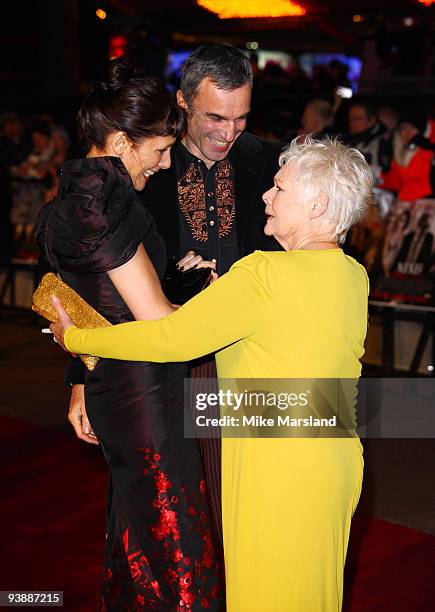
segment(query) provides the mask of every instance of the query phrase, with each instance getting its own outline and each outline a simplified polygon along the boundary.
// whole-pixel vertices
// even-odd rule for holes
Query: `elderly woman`
[[[219,379],[312,378],[359,378],[367,323],[368,280],[364,268],[340,249],[348,228],[362,217],[371,199],[372,175],[361,153],[329,139],[320,142],[307,139],[302,143],[295,141],[282,153],[274,185],[264,196],[268,218],[264,233],[275,236],[286,252],[257,252],[237,262],[226,275],[171,315],[158,321],[134,322],[98,330],[80,330],[74,327],[56,299],[60,322],[51,326],[56,337],[69,351],[127,360],[185,361],[216,351]],[[223,512],[228,612],[329,612],[341,610],[343,573],[351,519],[360,495],[363,470],[362,448],[354,432],[348,437],[257,439],[227,438],[223,440]]]

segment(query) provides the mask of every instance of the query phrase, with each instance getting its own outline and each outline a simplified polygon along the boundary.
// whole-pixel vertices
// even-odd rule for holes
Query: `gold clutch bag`
[[[77,327],[86,329],[87,328],[106,327],[112,324],[108,321],[57,276],[52,273],[46,273],[42,279],[32,298],[32,309],[40,315],[51,322],[57,322],[57,314],[51,300],[52,296],[55,295],[60,299],[64,308]],[[98,363],[99,358],[91,355],[80,355],[81,360],[83,361],[88,370],[93,371]]]

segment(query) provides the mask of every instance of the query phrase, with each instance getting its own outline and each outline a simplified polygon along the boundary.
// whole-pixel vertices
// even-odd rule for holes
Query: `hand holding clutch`
[[[166,273],[162,281],[162,287],[166,296],[172,304],[182,305],[208,286],[212,278],[212,274],[213,270],[209,268],[191,268],[185,271],[180,270],[174,260],[169,259]]]
[[[65,310],[72,320],[75,326],[83,329],[110,326],[111,324],[71,288],[62,281],[59,277],[52,273],[47,273],[42,279],[32,298],[32,309],[40,315],[53,323],[58,320],[58,315],[52,301],[54,295],[59,298]],[[89,371],[94,370],[99,360],[98,357],[87,355],[79,355]]]

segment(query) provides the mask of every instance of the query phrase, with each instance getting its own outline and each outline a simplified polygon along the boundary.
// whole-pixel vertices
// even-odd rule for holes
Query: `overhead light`
[[[103,20],[106,19],[107,15],[106,10],[105,12],[102,8],[98,8],[96,11],[96,15],[99,19]]]
[[[414,19],[411,17],[405,17],[403,21],[403,23],[406,27],[410,27],[414,25]]]
[[[418,2],[426,6],[426,7],[433,6],[431,5],[435,4],[435,0],[418,0]]]
[[[353,15],[353,19],[352,17],[354,23],[359,23],[364,21],[364,16],[359,14],[357,14]]]
[[[246,44],[246,48],[252,50],[256,50],[260,47],[259,46],[258,42],[254,41],[248,41]]]
[[[198,5],[218,15],[220,19],[241,18],[256,18],[302,16],[307,13],[307,9],[298,3],[291,0],[271,0],[267,2],[264,0],[197,0]]]

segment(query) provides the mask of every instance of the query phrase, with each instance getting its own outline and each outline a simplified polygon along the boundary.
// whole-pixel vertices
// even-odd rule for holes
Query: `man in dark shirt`
[[[257,249],[272,250],[280,248],[274,240],[264,235],[265,216],[262,195],[273,183],[273,178],[278,168],[278,157],[282,146],[261,139],[244,132],[250,108],[253,75],[250,62],[240,50],[228,44],[203,45],[194,51],[184,66],[180,89],[177,93],[177,101],[187,114],[187,130],[171,151],[171,168],[156,175],[140,195],[141,200],[153,215],[159,232],[164,238],[169,258],[178,261],[188,251],[192,251],[215,264],[216,272],[220,275],[228,271],[234,262]],[[220,440],[200,440],[212,508],[218,532],[220,533]],[[70,420],[80,438],[90,442],[93,438],[84,430],[90,427],[85,419],[82,385],[74,385],[70,406]],[[192,377],[209,378],[215,377],[214,360],[210,358],[191,367]],[[71,369],[67,379],[70,384],[82,382]]]
[[[171,169],[157,175],[139,196],[153,215],[160,233],[164,238],[169,257],[177,262],[188,250],[200,255],[206,260],[214,262],[219,276],[228,271],[235,261],[257,249],[270,250],[280,248],[274,240],[264,236],[265,215],[262,195],[273,183],[273,178],[278,168],[278,157],[282,146],[261,139],[244,132],[250,108],[253,76],[250,62],[241,51],[231,45],[214,44],[202,46],[195,50],[183,67],[180,89],[177,93],[177,101],[187,114],[187,131],[171,150]],[[220,440],[201,438],[199,444],[203,458],[212,509],[219,534],[221,535],[220,476]],[[201,379],[194,388],[198,391],[215,391],[212,381],[216,375],[214,358],[204,358],[191,364],[190,372],[191,378]],[[209,407],[207,417],[216,416]]]
[[[140,197],[153,215],[167,246],[169,256],[176,259],[191,249],[208,260],[215,260],[217,273],[221,274],[226,272],[236,260],[256,249],[268,250],[278,248],[275,241],[265,236],[263,230],[265,222],[262,194],[271,186],[278,167],[278,157],[282,146],[261,139],[244,132],[250,108],[253,75],[251,64],[242,52],[230,45],[222,44],[203,45],[195,50],[184,65],[180,89],[177,93],[177,101],[187,114],[187,130],[173,148],[171,154],[172,164],[170,170],[157,174]]]

